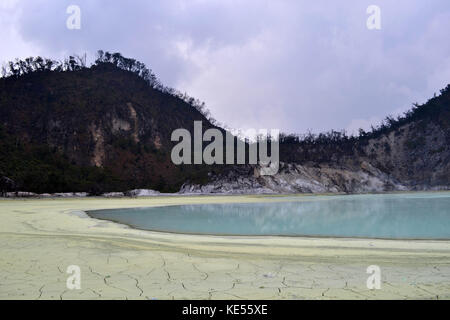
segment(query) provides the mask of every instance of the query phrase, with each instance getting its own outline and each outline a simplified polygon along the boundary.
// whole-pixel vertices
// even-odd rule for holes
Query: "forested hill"
[[[3,76],[0,80],[0,177],[7,177],[15,182],[15,189],[37,192],[52,192],[87,191],[95,194],[107,191],[137,188],[149,188],[167,192],[177,191],[185,180],[205,181],[208,168],[197,166],[176,166],[171,162],[170,155],[173,144],[170,140],[172,131],[178,128],[185,128],[192,131],[194,120],[201,120],[205,129],[213,126],[202,103],[173,89],[163,86],[149,69],[139,62],[116,54],[104,53],[100,51],[96,62],[90,67],[85,66],[84,59],[77,57],[71,57],[65,61],[59,62],[38,57],[10,63],[3,71]]]
[[[232,190],[250,192],[255,187],[275,192],[343,191],[348,192],[391,190],[398,188],[416,189],[445,188],[450,187],[450,85],[423,105],[414,105],[412,109],[398,118],[387,117],[383,123],[369,132],[361,130],[358,136],[348,136],[342,131],[333,131],[317,135],[281,135],[280,140],[280,159],[284,164],[276,177],[260,177],[252,166],[173,165],[170,156],[173,145],[171,134],[175,129],[184,128],[193,133],[194,120],[202,121],[204,130],[218,126],[200,101],[163,85],[143,63],[118,54],[99,51],[97,61],[88,67],[82,57],[71,57],[61,62],[38,57],[11,62],[3,67],[0,84],[0,191],[20,190],[41,193],[66,192],[88,192],[95,195],[110,191],[123,191],[138,188],[146,188],[166,192],[176,192],[186,183],[184,190],[211,190],[215,192],[230,191],[223,188],[224,183]],[[377,180],[373,188],[368,182]]]

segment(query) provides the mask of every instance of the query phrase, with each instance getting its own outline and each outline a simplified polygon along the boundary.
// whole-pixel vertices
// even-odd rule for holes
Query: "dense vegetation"
[[[139,61],[100,51],[94,64],[87,68],[82,57],[70,57],[62,62],[37,57],[11,62],[2,68],[3,77],[0,81],[0,122],[1,126],[0,151],[0,190],[23,190],[37,192],[89,191],[95,194],[108,191],[127,190],[135,188],[150,188],[168,192],[176,192],[185,180],[203,182],[212,168],[198,165],[176,166],[170,161],[170,152],[173,144],[170,140],[171,132],[178,127],[192,130],[194,120],[203,121],[205,129],[213,126],[209,113],[199,101],[168,87],[164,87],[148,68]],[[103,162],[100,167],[92,164],[97,142],[95,136],[99,132],[104,140]],[[120,121],[125,121],[130,128],[120,128]]]
[[[100,70],[115,67],[122,70],[130,72],[142,79],[150,87],[163,93],[165,93],[182,100],[200,112],[213,124],[219,125],[216,120],[212,117],[209,110],[205,108],[205,103],[173,88],[163,85],[153,72],[143,63],[135,59],[123,57],[120,53],[112,53],[99,50],[94,64],[90,66],[86,66],[86,56],[82,57],[77,55],[71,56],[62,61],[39,57],[30,57],[23,60],[17,59],[14,61],[10,61],[3,65],[1,71],[2,78],[17,78],[34,73],[57,72],[69,72],[78,71],[91,68]]]

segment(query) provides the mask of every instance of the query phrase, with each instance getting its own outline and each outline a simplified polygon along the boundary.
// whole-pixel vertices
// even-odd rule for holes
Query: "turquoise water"
[[[111,220],[141,229],[157,231],[184,233],[228,235],[271,235],[381,238],[404,239],[450,239],[450,193],[410,193],[403,194],[290,197],[272,197],[276,202],[184,205],[143,208],[100,210],[88,212],[94,218]]]

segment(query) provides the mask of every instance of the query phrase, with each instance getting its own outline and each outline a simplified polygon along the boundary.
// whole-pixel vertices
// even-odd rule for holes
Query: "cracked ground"
[[[419,241],[274,237],[228,237],[170,234],[136,230],[111,222],[89,218],[81,211],[90,209],[200,203],[273,201],[264,197],[235,196],[231,197],[162,197],[139,199],[65,199],[27,200],[0,200],[0,299],[378,299],[450,299],[450,241]],[[381,289],[369,290],[365,284],[369,275],[365,271],[370,264],[381,268]],[[66,271],[71,264],[81,268],[81,289],[69,290],[66,285],[69,275]]]

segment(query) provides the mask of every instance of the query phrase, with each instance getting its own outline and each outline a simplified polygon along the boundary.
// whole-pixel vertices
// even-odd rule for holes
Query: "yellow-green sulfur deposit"
[[[228,237],[172,234],[137,230],[111,222],[92,219],[82,211],[96,209],[205,203],[280,201],[273,197],[255,196],[209,196],[183,197],[162,197],[110,199],[98,198],[64,199],[0,200],[0,299],[338,299],[450,299],[450,241],[421,241],[279,237]],[[371,265],[378,265],[381,271],[381,288],[369,290],[366,284],[368,277],[367,268]],[[80,266],[81,289],[69,290],[65,282],[71,275],[66,272],[70,265]]]

